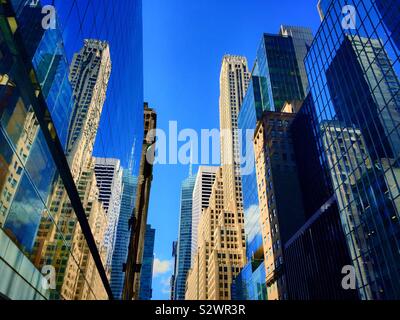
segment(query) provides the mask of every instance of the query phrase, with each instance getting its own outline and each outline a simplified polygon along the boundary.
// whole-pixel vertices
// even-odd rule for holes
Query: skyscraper
[[[197,174],[193,178],[194,185],[191,192],[192,194],[192,205],[191,228],[191,248],[190,257],[191,255],[190,266],[193,262],[198,248],[198,231],[199,221],[201,217],[202,211],[209,206],[209,201],[216,174],[218,170],[218,167],[206,166],[200,166]]]
[[[393,44],[396,40],[388,29],[378,27],[389,23],[383,19],[380,6],[377,1],[365,0],[360,2],[348,1],[354,7],[361,6],[357,13],[356,29],[342,29],[341,3],[333,1],[323,9],[324,18],[306,60],[306,68],[310,84],[317,122],[314,129],[322,146],[337,200],[342,224],[357,280],[357,288],[361,299],[398,299],[400,295],[400,281],[399,272],[400,260],[398,235],[400,230],[398,197],[400,194],[398,161],[400,148],[398,126],[400,121],[399,108],[399,76],[395,61],[399,59],[398,50],[394,50]],[[389,25],[399,25],[399,16],[386,16],[390,21]],[[369,21],[370,27],[364,29],[362,21]]]
[[[241,157],[243,201],[246,237],[247,265],[234,283],[235,299],[266,299],[265,274],[267,270],[264,264],[264,253],[263,234],[265,227],[260,215],[259,193],[255,164],[258,159],[255,156],[253,140],[258,121],[262,121],[264,113],[273,110],[281,110],[287,106],[298,108],[307,86],[307,80],[303,60],[313,39],[312,32],[305,27],[281,26],[279,35],[263,34],[252,73],[251,81],[238,116],[238,124],[241,136]]]
[[[152,280],[153,274],[154,252],[155,230],[150,226],[152,225],[147,225],[146,228],[144,244],[143,259],[140,282],[140,289],[139,300],[151,300],[152,296]]]
[[[172,248],[172,256],[174,260],[174,263],[173,274],[171,275],[170,284],[171,289],[170,294],[170,300],[175,300],[175,291],[176,291],[175,287],[177,271],[177,247],[178,241],[173,241]]]
[[[128,248],[130,235],[129,224],[134,209],[137,189],[137,177],[133,176],[131,170],[123,169],[122,186],[122,191],[120,211],[116,225],[116,232],[114,249],[112,259],[110,285],[115,299],[121,299],[125,276],[124,267],[127,261]]]
[[[248,69],[246,57],[227,55],[223,57],[220,75],[220,90],[219,109],[220,121],[221,143],[221,164],[223,169],[224,183],[224,205],[227,210],[236,210],[242,213],[242,193],[240,167],[240,153],[238,129],[238,117],[243,100],[246,93],[250,78],[250,73]]]
[[[97,183],[99,190],[99,199],[101,202],[106,213],[108,222],[104,237],[104,242],[107,252],[106,270],[110,272],[115,242],[118,219],[121,207],[122,183],[122,169],[120,166],[120,162],[118,159],[96,158],[95,161],[95,172]]]
[[[140,289],[140,280],[142,263],[143,259],[144,243],[150,197],[151,185],[153,178],[153,163],[155,155],[155,146],[156,140],[155,131],[157,124],[157,115],[154,109],[148,107],[148,103],[144,103],[144,132],[142,145],[142,149],[136,198],[135,201],[135,208],[130,221],[131,232],[127,260],[124,286],[122,298],[125,300],[139,299]]]
[[[178,242],[177,240],[176,250],[175,277],[173,286],[174,288],[174,300],[184,300],[185,296],[185,286],[187,273],[191,265],[191,251],[193,231],[192,227],[193,223],[192,217],[193,203],[193,191],[195,186],[196,176],[190,173],[189,177],[182,182],[181,188],[180,205],[179,227]]]

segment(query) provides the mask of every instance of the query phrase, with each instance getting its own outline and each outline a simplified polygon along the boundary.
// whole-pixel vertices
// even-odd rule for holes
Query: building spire
[[[136,142],[136,138],[135,137],[131,152],[131,154],[129,162],[129,170],[130,174],[133,174],[134,160],[134,154]]]

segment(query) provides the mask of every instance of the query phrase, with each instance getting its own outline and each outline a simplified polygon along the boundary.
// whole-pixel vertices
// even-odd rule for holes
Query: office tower
[[[247,89],[250,76],[247,65],[247,59],[244,57],[227,55],[223,57],[220,75],[220,92],[219,107],[220,121],[221,143],[221,162],[224,173],[225,202],[225,208],[232,211],[235,210],[242,212],[242,198],[240,166],[239,140],[237,122],[238,115]]]
[[[209,206],[209,201],[216,174],[219,169],[218,167],[206,166],[200,166],[197,175],[193,177],[195,183],[192,189],[192,202],[191,237],[191,248],[190,254],[191,258],[189,268],[194,261],[194,257],[198,248],[198,227],[200,218],[203,210]],[[185,281],[186,276],[184,276],[183,281]]]
[[[296,57],[301,79],[302,84],[304,92],[306,92],[308,87],[308,81],[304,63],[304,60],[313,41],[313,34],[311,29],[303,27],[292,26],[282,25],[280,28],[280,35],[285,36],[291,36],[295,50]]]
[[[243,270],[235,280],[233,284],[234,299],[243,300],[263,300],[266,298],[265,277],[264,256],[260,218],[258,195],[257,180],[254,162],[254,154],[253,141],[254,133],[258,120],[262,117],[263,111],[263,101],[261,83],[261,78],[252,75],[251,80],[238,117],[238,125],[241,135],[241,154],[248,163],[242,164],[242,186],[243,194],[244,224],[246,239],[246,247],[247,263]]]
[[[176,291],[175,284],[177,272],[177,258],[178,254],[177,253],[177,249],[178,241],[174,241],[172,245],[172,256],[174,260],[174,264],[173,273],[171,276],[170,283],[171,292],[170,293],[170,300],[175,300],[175,293]],[[185,282],[186,284],[186,281]]]
[[[71,170],[73,175],[78,177],[80,173],[81,168],[85,167],[89,157],[92,155],[95,140],[100,121],[100,117],[106,97],[107,86],[111,71],[111,64],[109,47],[107,43],[96,40],[85,40],[84,45],[80,52],[75,54],[72,61],[70,75],[69,79],[73,88],[73,94],[75,98],[76,107],[74,109],[73,119],[69,131],[67,152],[70,158],[73,157],[74,161],[71,161]]]
[[[274,112],[266,112],[257,126],[254,139],[258,192],[262,231],[264,242],[264,251],[266,275],[267,294],[268,300],[277,300],[288,299],[286,278],[284,274],[284,261],[283,244],[301,227],[305,220],[304,212],[293,146],[293,142],[290,130],[290,126],[294,118],[293,114]]]
[[[135,202],[138,178],[133,176],[131,170],[123,169],[121,205],[116,226],[116,232],[114,249],[112,258],[111,269],[110,285],[115,299],[121,299],[125,275],[124,269],[127,259],[129,240],[130,236],[129,221],[131,217],[135,206]]]
[[[151,184],[153,177],[153,163],[155,155],[155,133],[157,122],[157,114],[153,109],[149,108],[148,103],[144,103],[144,131],[138,183],[135,204],[135,209],[130,222],[131,232],[128,253],[125,277],[122,299],[127,300],[138,300],[140,291],[140,279],[143,256],[145,231],[146,227],[149,202],[150,196]]]
[[[376,6],[380,13],[382,17],[382,19],[391,35],[392,35],[392,39],[397,47],[398,50],[400,50],[400,32],[398,23],[398,16],[400,13],[400,4],[398,1],[384,0],[376,0],[375,2]]]
[[[257,122],[261,121],[264,113],[273,110],[282,110],[290,107],[291,111],[297,109],[301,106],[304,93],[307,86],[307,80],[303,61],[313,37],[309,29],[301,27],[281,26],[279,35],[264,34],[261,40],[252,74],[251,80],[238,117],[238,125],[241,135],[241,148],[243,203],[244,208],[247,254],[247,265],[234,283],[235,298],[256,300],[266,298],[265,281],[260,279],[265,278],[264,253],[260,216],[256,170],[254,165],[255,159],[253,141],[254,132],[257,126]]]
[[[190,268],[191,262],[191,249],[193,232],[192,228],[193,196],[193,192],[197,176],[190,173],[189,177],[184,180],[181,185],[180,208],[178,241],[176,249],[176,258],[175,271],[176,269],[174,284],[174,292],[175,290],[174,300],[184,300],[185,296],[185,285],[187,273]]]
[[[120,160],[116,159],[100,158],[95,158],[95,172],[99,194],[99,199],[101,202],[106,213],[108,222],[107,228],[104,237],[104,243],[107,253],[106,271],[110,271],[111,267],[116,235],[118,219],[121,207],[122,183],[122,177],[123,171],[120,165]]]
[[[140,284],[140,289],[139,300],[151,300],[152,296],[152,280],[153,274],[154,252],[155,230],[151,228],[151,225],[147,225],[146,227],[144,245],[143,256],[143,260],[141,273]]]
[[[363,10],[357,10],[357,22],[356,29],[340,29],[342,19],[340,3],[333,2],[324,13],[325,17],[316,36],[316,43],[321,43],[321,49],[313,44],[305,61],[317,120],[314,129],[322,146],[337,200],[343,229],[356,275],[358,292],[361,299],[398,299],[400,295],[400,285],[399,268],[400,264],[399,243],[399,188],[398,161],[400,144],[398,128],[399,120],[399,85],[398,70],[395,63],[399,58],[399,52],[393,49],[394,36],[385,28],[378,28],[386,23],[380,13],[380,8],[376,1],[365,0],[361,2],[348,1],[348,5],[361,5]],[[369,20],[371,28],[360,28],[361,21]],[[398,14],[392,22],[398,25]],[[333,48],[330,43],[338,43]],[[317,99],[322,93],[324,98]]]
[[[199,223],[198,244],[198,249],[191,269],[188,273],[185,298],[188,300],[231,300],[231,285],[233,280],[240,271],[245,262],[245,241],[243,225],[243,219],[235,212],[228,211],[224,207],[223,169],[221,167],[217,172],[209,202],[209,207],[203,210]]]

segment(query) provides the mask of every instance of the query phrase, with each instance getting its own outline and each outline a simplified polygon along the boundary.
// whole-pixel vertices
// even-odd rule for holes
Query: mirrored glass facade
[[[397,39],[400,15],[396,14],[389,14],[386,8],[391,7],[394,13],[398,7],[398,1],[364,1],[332,1],[330,6],[325,5],[324,19],[306,59],[306,68],[310,85],[310,91],[316,111],[317,123],[314,129],[319,137],[319,145],[324,151],[324,160],[328,165],[346,239],[356,274],[358,291],[362,299],[400,299],[400,253],[399,193],[400,105],[399,60],[400,54]],[[342,8],[346,5],[353,5],[356,15],[355,28],[348,27],[343,21]]]

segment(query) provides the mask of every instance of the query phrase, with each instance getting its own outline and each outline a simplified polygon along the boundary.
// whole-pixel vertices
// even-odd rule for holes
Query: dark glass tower
[[[324,19],[306,59],[306,65],[317,121],[314,129],[318,136],[330,174],[340,213],[341,221],[357,279],[357,288],[362,299],[400,299],[400,229],[399,216],[400,202],[399,173],[400,139],[399,52],[395,45],[396,41],[396,33],[392,33],[392,26],[399,26],[399,15],[382,15],[385,2],[366,0],[364,1],[347,1],[357,9],[357,18],[356,29],[346,30],[342,28],[341,4],[335,1],[329,6],[325,6]],[[391,1],[396,7],[397,1]]]
[[[125,276],[124,271],[124,264],[126,263],[128,250],[130,232],[129,229],[129,223],[135,204],[137,184],[137,177],[133,176],[130,170],[124,170],[123,172],[121,204],[120,213],[118,218],[115,242],[115,246],[112,258],[110,285],[114,296],[117,299],[121,299]]]

